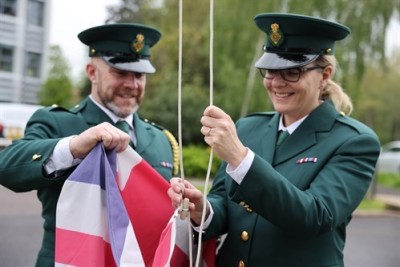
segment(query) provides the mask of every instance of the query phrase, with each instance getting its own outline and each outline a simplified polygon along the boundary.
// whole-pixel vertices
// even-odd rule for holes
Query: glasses
[[[282,69],[278,70],[268,69],[259,69],[261,76],[266,79],[273,79],[279,71],[280,76],[286,81],[291,82],[297,82],[300,78],[301,74],[310,71],[318,69],[323,69],[326,67],[318,66],[313,66],[315,67],[303,68],[298,68]]]

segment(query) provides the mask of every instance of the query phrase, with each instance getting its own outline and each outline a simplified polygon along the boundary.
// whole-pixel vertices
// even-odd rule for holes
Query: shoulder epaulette
[[[54,104],[48,107],[45,107],[50,111],[65,111],[69,112],[69,110],[63,107],[56,104]]]

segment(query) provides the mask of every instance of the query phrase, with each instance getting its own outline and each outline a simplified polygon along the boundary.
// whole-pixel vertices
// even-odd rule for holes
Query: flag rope
[[[207,202],[208,185],[212,166],[213,154],[213,147],[211,147],[208,166],[206,178],[204,187],[203,192],[203,208],[200,226],[199,227],[198,249],[197,254],[196,267],[199,267],[199,260],[201,259],[200,254],[202,246],[202,237],[204,226],[206,212]],[[210,0],[210,21],[209,25],[210,29],[210,36],[209,49],[210,53],[209,58],[210,83],[209,95],[210,105],[213,105],[213,47],[214,31],[213,27],[214,21],[213,22],[214,14],[214,1]]]
[[[183,11],[182,13],[183,0],[179,0],[179,40],[178,63],[178,137],[180,156],[180,171],[183,185],[185,178],[183,165],[182,138],[182,49],[182,31]],[[208,166],[203,192],[203,208],[201,222],[199,228],[199,241],[197,251],[196,267],[199,267],[201,257],[202,241],[202,236],[204,225],[207,203],[207,197],[208,187],[212,165],[213,155],[213,147],[211,147],[209,158]],[[210,78],[209,93],[209,104],[213,106],[213,47],[214,31],[213,27],[214,21],[213,22],[214,12],[214,1],[210,0],[210,35],[209,48],[210,52],[209,59],[209,74]],[[191,239],[192,235],[190,223],[189,222],[189,242],[190,266],[192,266],[193,259],[192,250],[192,243]],[[190,221],[190,213],[188,213],[187,219]],[[184,189],[182,193],[184,195]],[[181,209],[183,208],[181,205]]]

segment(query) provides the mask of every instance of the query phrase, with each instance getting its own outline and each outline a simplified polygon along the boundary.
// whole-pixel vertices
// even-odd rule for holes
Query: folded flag
[[[189,250],[188,222],[179,219],[173,209],[169,198],[166,193],[170,184],[131,148],[117,154],[114,150],[106,151],[100,142],[81,163],[66,181],[61,192],[57,206],[56,225],[56,237],[55,266],[82,266],[86,267],[135,266],[152,266],[156,267],[167,266],[179,267],[189,266],[188,254]],[[204,266],[212,267],[214,263],[215,247],[210,246]]]

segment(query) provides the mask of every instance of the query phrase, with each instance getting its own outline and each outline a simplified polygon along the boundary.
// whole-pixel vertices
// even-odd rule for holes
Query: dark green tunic
[[[250,169],[240,185],[227,175],[224,163],[215,178],[213,186],[208,196],[215,213],[210,226],[206,232],[206,238],[227,233],[227,238],[219,253],[217,266],[320,267],[344,267],[343,255],[346,233],[345,229],[351,218],[352,213],[363,198],[373,177],[376,163],[380,150],[380,145],[377,137],[371,129],[359,122],[336,111],[330,101],[326,101],[310,114],[296,130],[275,151],[275,146],[280,115],[276,113],[262,113],[249,116],[238,121],[237,128],[239,137],[245,146],[249,147],[256,155]]]
[[[32,116],[27,125],[25,136],[0,152],[0,184],[16,192],[21,192],[33,190],[37,190],[38,197],[42,204],[42,216],[44,220],[44,238],[36,265],[41,267],[48,266],[54,266],[55,224],[55,215],[58,198],[64,182],[75,168],[71,168],[49,176],[45,174],[43,166],[51,154],[58,141],[62,138],[78,134],[91,127],[103,122],[112,122],[107,115],[87,97],[80,105],[70,110],[56,107],[40,109]],[[173,174],[173,153],[169,140],[159,127],[142,120],[135,113],[133,121],[137,138],[136,151],[156,170],[169,181]]]

